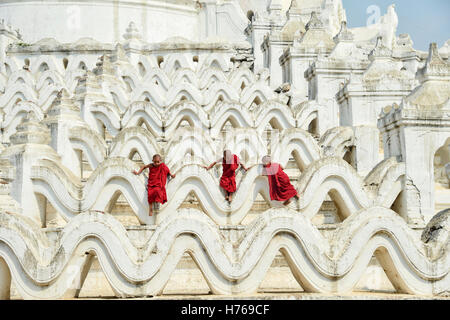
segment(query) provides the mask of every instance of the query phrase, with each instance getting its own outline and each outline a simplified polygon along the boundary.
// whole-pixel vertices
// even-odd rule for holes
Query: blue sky
[[[440,48],[450,37],[450,0],[343,0],[343,4],[347,14],[348,26],[353,27],[365,26],[370,15],[366,13],[367,8],[372,5],[376,5],[380,7],[381,11],[381,16],[385,14],[389,5],[395,3],[399,22],[397,34],[405,33],[409,33],[414,43],[414,48],[427,52],[430,42],[437,42]]]

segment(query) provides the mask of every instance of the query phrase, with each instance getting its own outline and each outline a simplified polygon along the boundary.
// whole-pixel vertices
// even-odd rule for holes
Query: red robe
[[[239,158],[235,155],[233,155],[232,159],[232,163],[226,163],[225,158],[223,158],[223,162],[222,163],[223,167],[223,171],[222,176],[220,180],[220,186],[227,191],[231,193],[235,192],[237,188],[236,187],[235,172],[236,170],[239,166]]]
[[[149,204],[156,202],[163,204],[167,202],[166,187],[165,189],[167,179],[167,175],[171,173],[169,169],[163,162],[158,166],[149,168],[148,187],[148,200]]]
[[[271,200],[281,201],[285,201],[297,195],[297,192],[293,185],[290,182],[288,175],[284,172],[279,164],[275,163],[271,163],[268,167],[264,167],[264,174],[268,176],[269,187],[270,191],[270,196]]]

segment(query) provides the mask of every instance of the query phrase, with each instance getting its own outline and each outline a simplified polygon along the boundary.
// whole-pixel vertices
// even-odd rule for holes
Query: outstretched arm
[[[168,173],[172,179],[176,177],[176,174],[172,174],[170,170],[169,171]]]
[[[246,168],[245,165],[242,163],[240,163],[240,166],[246,171],[247,171],[252,167]]]
[[[217,162],[216,160],[215,162],[213,162],[210,166],[206,167],[208,166],[203,166],[203,168],[207,169],[205,170],[209,170],[218,163]]]
[[[247,171],[255,167],[259,166],[259,164],[255,164],[247,168]],[[264,167],[262,171],[260,174],[258,172],[258,176],[261,176],[266,175],[265,172]]]
[[[150,168],[154,165],[152,164],[147,164],[149,165],[145,165],[141,167],[139,171],[133,170],[132,173],[136,175],[140,175],[142,172],[144,170],[148,168]]]

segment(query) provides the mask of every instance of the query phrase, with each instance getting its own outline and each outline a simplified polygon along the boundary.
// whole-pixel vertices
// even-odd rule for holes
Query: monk
[[[298,198],[298,192],[290,182],[288,175],[283,171],[284,169],[281,165],[277,163],[272,163],[271,156],[266,156],[262,158],[263,168],[263,175],[267,175],[268,179],[270,192],[270,196],[271,200],[280,201],[284,201],[283,203],[285,206],[291,203],[292,198],[294,197]]]
[[[245,171],[249,170],[240,162],[239,158],[228,150],[223,151],[223,158],[219,159],[211,164],[209,167],[203,166],[206,170],[209,170],[218,163],[222,163],[223,171],[220,181],[220,186],[225,190],[226,194],[225,199],[230,202],[232,201],[232,193],[236,192],[237,186],[236,188],[235,171],[241,166]]]
[[[137,175],[141,174],[144,169],[149,169],[148,184],[148,192],[149,212],[149,216],[153,216],[153,207],[154,203],[159,203],[163,204],[167,202],[166,187],[167,174],[171,176],[171,178],[175,178],[176,174],[171,174],[169,168],[165,164],[161,162],[161,157],[159,154],[155,154],[152,159],[152,163],[147,165],[142,166],[138,172],[132,171],[133,174]]]

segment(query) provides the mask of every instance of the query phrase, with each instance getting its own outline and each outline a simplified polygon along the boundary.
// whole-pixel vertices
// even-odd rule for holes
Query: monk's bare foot
[[[149,211],[149,216],[152,216],[153,214],[153,210],[151,205]]]
[[[228,201],[231,202],[232,202],[232,197],[231,193],[228,197]]]
[[[225,196],[225,198],[228,202],[229,200],[229,196],[227,196],[229,195]]]
[[[286,200],[283,204],[286,206],[290,204],[291,203],[291,199],[287,199],[289,200]]]

